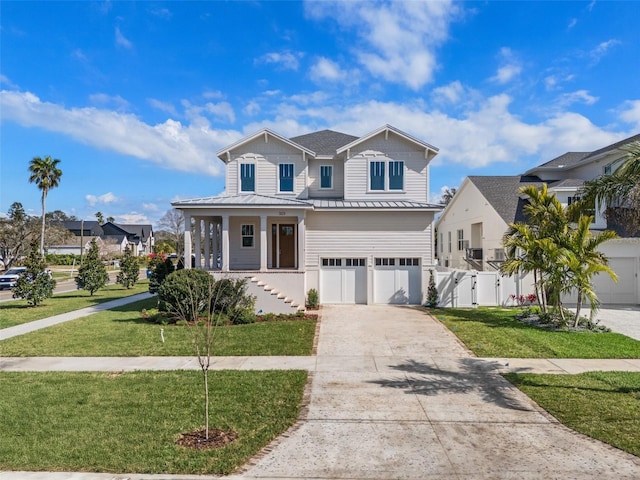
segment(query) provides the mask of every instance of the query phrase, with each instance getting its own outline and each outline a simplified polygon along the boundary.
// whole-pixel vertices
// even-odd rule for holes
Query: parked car
[[[26,267],[14,267],[4,272],[0,277],[0,291],[6,288],[10,289],[13,288],[16,284],[19,277],[26,272]]]

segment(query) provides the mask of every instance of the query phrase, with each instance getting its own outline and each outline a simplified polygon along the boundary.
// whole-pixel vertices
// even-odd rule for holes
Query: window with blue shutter
[[[240,164],[240,181],[241,185],[240,188],[241,192],[255,192],[255,164]]]
[[[403,184],[404,162],[402,161],[389,161],[389,190],[403,190]]]
[[[385,161],[371,161],[370,164],[370,190],[385,190]]]
[[[332,189],[332,166],[328,165],[329,166],[320,166],[320,189]]]
[[[280,184],[279,192],[294,192],[294,164],[279,164],[279,186]]]

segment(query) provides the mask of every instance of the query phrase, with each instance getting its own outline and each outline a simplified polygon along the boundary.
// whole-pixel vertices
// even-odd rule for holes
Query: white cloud
[[[132,42],[125,37],[120,30],[120,29],[117,25],[115,28],[115,37],[116,45],[123,47],[127,49],[131,49],[133,46]]]
[[[119,95],[110,95],[102,93],[97,93],[89,96],[89,99],[93,104],[103,106],[114,106],[117,110],[122,111],[128,109],[130,105],[128,101],[123,98]]]
[[[498,69],[495,76],[491,77],[491,80],[500,84],[505,84],[511,81],[522,73],[522,66],[511,49],[504,47],[500,51],[499,56],[502,65]]]
[[[337,63],[325,57],[320,57],[310,70],[310,76],[312,80],[318,83],[322,83],[326,81],[335,82],[340,81],[346,78],[346,73],[342,71]]]
[[[256,101],[252,100],[247,103],[243,109],[243,111],[246,115],[251,116],[258,114],[261,110],[260,104]]]
[[[143,203],[142,206],[143,209],[147,211],[154,212],[159,211],[159,208],[157,204],[153,203]]]
[[[579,21],[575,18],[572,18],[569,23],[567,27],[567,29],[572,29],[578,22]]]
[[[265,54],[257,59],[256,59],[255,63],[273,64],[277,65],[283,69],[297,71],[299,67],[299,61],[303,54],[299,52],[292,52],[287,50],[282,52],[270,52]]]
[[[436,88],[432,91],[432,95],[434,99],[437,103],[442,103],[455,104],[461,101],[462,98],[465,93],[465,89],[462,84],[462,83],[458,81],[454,81],[447,85],[440,87]]]
[[[562,106],[567,106],[576,103],[583,103],[588,105],[592,105],[598,101],[598,97],[595,97],[589,94],[587,90],[580,90],[564,94],[560,97],[559,104]]]
[[[134,211],[134,212],[116,215],[116,219],[117,223],[128,224],[147,224],[151,223],[148,217],[144,214],[138,213]]]
[[[16,89],[18,88],[8,77],[3,74],[0,74],[0,86],[5,86],[12,89]]]
[[[614,39],[609,40],[601,43],[589,52],[589,55],[593,62],[596,63],[600,61],[609,51],[613,47],[622,43],[618,40]]]
[[[202,93],[203,98],[210,100],[216,100],[224,98],[224,94],[221,91],[217,90],[207,90]]]
[[[640,100],[629,100],[623,104],[621,113],[620,114],[620,118],[627,123],[634,125],[634,130],[639,131],[640,129]]]
[[[155,99],[150,98],[146,100],[150,106],[158,110],[163,111],[175,116],[179,116],[175,108],[172,104]]]
[[[415,90],[432,81],[434,72],[438,67],[435,56],[435,51],[447,38],[450,23],[461,13],[460,7],[450,0],[421,2],[413,1],[369,2],[309,2],[305,3],[307,16],[319,20],[328,18],[336,21],[339,27],[355,32],[360,39],[352,49],[352,53],[360,64],[372,75],[390,82],[404,84]]]
[[[156,8],[150,8],[149,11],[150,14],[156,17],[164,19],[169,19],[172,17],[172,13],[169,9],[165,8],[161,8],[160,7]]]
[[[88,194],[85,197],[85,199],[91,207],[99,204],[106,205],[116,202],[118,199],[113,193],[109,192],[99,196]]]
[[[29,92],[9,91],[0,91],[0,104],[4,121],[13,121],[23,126],[40,128],[66,135],[86,144],[96,147],[147,160],[166,168],[209,175],[221,175],[221,166],[215,155],[216,150],[237,140],[239,134],[234,131],[211,129],[208,124],[193,123],[185,125],[178,121],[170,119],[161,124],[149,125],[134,115],[90,107],[80,108],[66,108],[61,105],[42,101],[35,95]]]

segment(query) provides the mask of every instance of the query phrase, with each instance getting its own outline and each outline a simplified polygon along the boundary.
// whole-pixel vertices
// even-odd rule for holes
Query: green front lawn
[[[88,307],[124,297],[148,291],[148,280],[141,280],[132,289],[127,289],[117,284],[111,284],[90,296],[86,290],[80,290],[57,294],[46,300],[40,305],[36,307],[29,307],[26,300],[18,300],[0,303],[0,329],[9,327]]]
[[[640,457],[640,372],[590,372],[577,375],[505,374],[506,378],[562,423],[574,430],[614,446]]]
[[[27,334],[0,341],[0,356],[185,356],[194,355],[190,327],[183,325],[159,325],[150,323],[141,317],[140,312],[143,308],[154,308],[157,299],[151,298]],[[218,327],[213,349],[214,355],[223,356],[252,355],[311,355],[316,322],[308,320],[266,322],[244,325]],[[165,343],[161,339],[161,328],[164,332]]]
[[[210,427],[232,429],[239,437],[231,444],[219,450],[197,451],[177,446],[175,440],[179,435],[204,426],[202,372],[171,372],[97,373],[16,373],[0,372],[1,391],[0,400],[0,470],[121,472],[132,473],[228,474],[245,462],[294,423],[298,415],[307,376],[303,371],[277,371],[255,372],[230,371],[210,372]]]
[[[518,310],[513,308],[482,307],[475,309],[451,308],[429,311],[433,316],[441,321],[460,338],[473,353],[481,357],[542,358],[640,358],[640,342],[617,333],[604,333],[560,331],[548,331],[531,326],[514,319]]]

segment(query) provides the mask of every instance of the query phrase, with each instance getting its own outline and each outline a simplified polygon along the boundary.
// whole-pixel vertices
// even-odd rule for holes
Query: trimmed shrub
[[[159,289],[166,277],[175,271],[175,268],[171,259],[167,258],[164,260],[159,255],[150,260],[149,268],[152,270],[151,276],[149,278],[149,292],[153,294],[158,292]]]
[[[158,289],[159,309],[170,313],[178,319],[190,322],[197,320],[198,316],[210,309],[211,301],[215,294],[215,281],[211,275],[205,271],[194,269],[181,269],[168,275]]]
[[[318,308],[319,304],[319,298],[318,291],[315,289],[311,289],[308,291],[307,298],[307,307],[313,309],[314,309]]]

